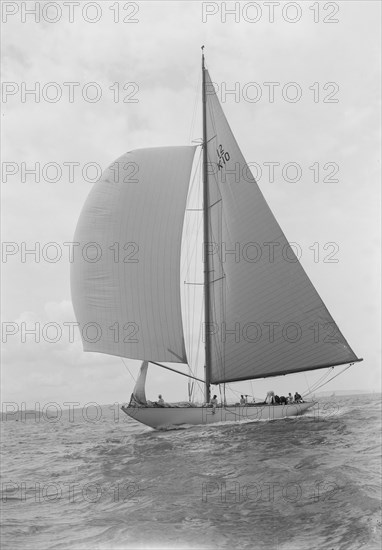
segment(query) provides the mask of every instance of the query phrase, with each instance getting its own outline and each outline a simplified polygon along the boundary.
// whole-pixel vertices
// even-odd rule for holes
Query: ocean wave
[[[338,398],[329,405],[319,402],[317,408],[302,416],[273,421],[221,422],[206,426],[181,426],[174,430],[154,431],[133,421],[114,422],[112,416],[105,422],[91,424],[79,419],[69,428],[67,419],[48,430],[44,424],[3,423],[4,438],[2,482],[4,548],[40,550],[56,549],[171,548],[252,548],[290,550],[312,548],[344,550],[379,547],[381,531],[378,515],[380,504],[380,449],[376,434],[381,426],[377,413],[380,403],[367,396],[356,400]]]

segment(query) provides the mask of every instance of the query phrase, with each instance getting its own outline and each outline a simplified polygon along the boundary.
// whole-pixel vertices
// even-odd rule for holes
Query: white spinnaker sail
[[[84,350],[136,359],[186,363],[180,299],[180,256],[181,238],[188,188],[195,146],[140,149],[126,153],[111,165],[92,188],[81,213],[75,234],[76,254],[71,267],[72,300],[82,336]]]
[[[210,227],[211,277],[212,347],[211,381],[215,383],[271,376],[306,370],[354,361],[357,357],[347,343],[289,245],[287,240],[266,202],[246,163],[229,126],[207,71],[206,76],[207,104],[207,131],[210,198]]]

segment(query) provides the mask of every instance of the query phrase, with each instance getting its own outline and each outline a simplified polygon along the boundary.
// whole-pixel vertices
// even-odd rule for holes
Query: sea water
[[[306,550],[311,548],[328,550],[379,549],[381,544],[380,426],[381,416],[381,395],[375,394],[323,399],[304,416],[273,421],[226,423],[155,432],[122,414],[117,405],[62,411],[52,404],[38,415],[10,413],[2,419],[2,549],[133,549],[137,548]]]

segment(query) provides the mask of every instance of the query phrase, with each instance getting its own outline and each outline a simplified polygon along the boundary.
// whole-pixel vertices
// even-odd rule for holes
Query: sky
[[[84,200],[103,169],[128,150],[144,147],[187,144],[201,138],[200,47],[205,44],[206,61],[230,125],[248,163],[257,163],[256,180],[288,239],[300,245],[302,264],[351,347],[363,360],[322,389],[380,391],[380,111],[380,2],[356,1],[320,4],[308,1],[274,3],[272,8],[264,2],[99,2],[2,2],[2,342],[2,402],[32,407],[36,403],[122,403],[129,399],[140,362],[83,352],[79,336],[69,325],[75,321],[70,294],[70,244]],[[309,373],[232,385],[236,391],[262,397],[272,387],[277,393],[306,392],[323,374],[323,370]],[[187,399],[187,379],[150,367],[147,383],[147,397],[154,400],[159,392],[169,401]],[[43,331],[47,323],[56,323],[58,333]],[[302,177],[297,182],[291,164],[297,165]],[[269,170],[270,162],[275,166],[274,178]]]

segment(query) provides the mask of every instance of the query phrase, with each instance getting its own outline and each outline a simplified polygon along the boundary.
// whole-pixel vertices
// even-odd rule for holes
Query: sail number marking
[[[218,161],[217,165],[219,171],[223,169],[224,165],[230,160],[230,154],[227,152],[225,152],[223,146],[222,147],[221,143],[216,151],[218,157]]]

